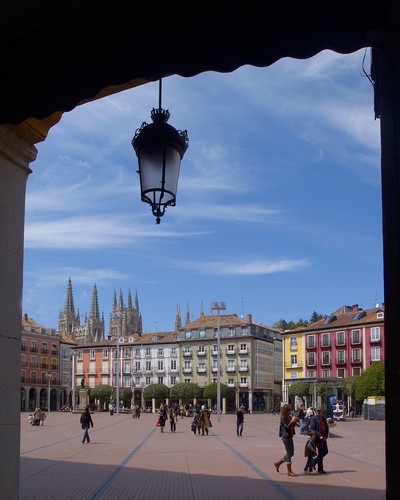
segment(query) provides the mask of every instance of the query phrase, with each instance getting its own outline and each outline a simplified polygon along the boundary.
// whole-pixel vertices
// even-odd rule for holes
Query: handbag
[[[156,423],[156,426],[160,427],[161,425],[161,421],[159,417]]]

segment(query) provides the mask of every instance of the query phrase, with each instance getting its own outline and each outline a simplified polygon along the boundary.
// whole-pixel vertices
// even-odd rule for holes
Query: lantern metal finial
[[[188,136],[186,131],[179,131],[167,123],[170,116],[169,110],[161,108],[161,81],[160,79],[159,94],[159,109],[153,108],[151,112],[151,118],[153,123],[149,124],[143,122],[140,128],[136,130],[132,144],[138,158],[141,189],[141,200],[151,205],[152,212],[156,219],[156,223],[160,224],[160,219],[164,214],[167,206],[176,206],[176,194],[181,160],[188,147]]]

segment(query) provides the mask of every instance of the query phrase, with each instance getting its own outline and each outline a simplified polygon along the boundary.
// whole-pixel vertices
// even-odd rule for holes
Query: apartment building
[[[352,375],[359,375],[375,362],[384,361],[384,349],[385,345],[384,330],[384,305],[364,310],[357,305],[343,306],[329,316],[325,316],[315,323],[306,327],[284,332],[283,337],[284,360],[283,389],[287,401],[287,389],[290,384],[299,379],[312,380],[335,379],[339,380]]]
[[[251,315],[247,315],[246,319],[240,318],[235,314],[203,316],[179,329],[178,338],[182,381],[195,383],[203,388],[212,383],[217,383],[218,377],[218,332],[220,344],[220,381],[235,391],[235,399],[233,404],[237,407],[242,404],[251,411],[270,411],[275,403],[275,399],[280,399],[280,387],[276,380],[277,374],[276,365],[282,366],[281,355],[281,337],[278,331],[269,327],[253,323]]]

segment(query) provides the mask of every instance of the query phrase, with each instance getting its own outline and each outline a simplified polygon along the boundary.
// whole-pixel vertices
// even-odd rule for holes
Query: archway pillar
[[[26,183],[30,171],[29,164],[36,159],[37,149],[18,137],[4,126],[0,126],[0,302],[0,393],[5,396],[4,404],[0,405],[0,431],[2,438],[2,444],[0,452],[0,489],[4,498],[18,498],[20,456],[20,391],[12,389],[20,387],[22,295],[23,283],[23,257]]]

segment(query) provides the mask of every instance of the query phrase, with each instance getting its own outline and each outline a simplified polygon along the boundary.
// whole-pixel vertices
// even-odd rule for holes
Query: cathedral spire
[[[116,291],[114,288],[113,303],[113,310],[114,312],[117,308],[117,304]]]
[[[122,291],[120,288],[119,303],[119,308],[122,309],[124,308],[124,304]]]
[[[98,296],[97,287],[95,283],[94,285],[92,294],[92,298],[90,312],[90,317],[94,319],[100,319],[99,307],[98,300]]]
[[[132,301],[131,292],[129,288],[128,293],[128,309],[132,309]]]
[[[177,305],[176,315],[175,324],[175,329],[176,333],[180,328],[182,328],[181,318],[181,314],[179,306]]]
[[[70,312],[74,314],[75,314],[74,305],[73,293],[72,286],[72,282],[70,277],[69,276],[67,287],[66,298],[65,300],[64,313]]]
[[[185,325],[186,325],[190,323],[190,317],[189,306],[187,302],[186,313]]]
[[[200,316],[200,317],[204,316],[203,301],[201,301]]]
[[[138,313],[139,311],[139,309],[138,294],[136,289],[135,296],[135,308],[137,311]]]

